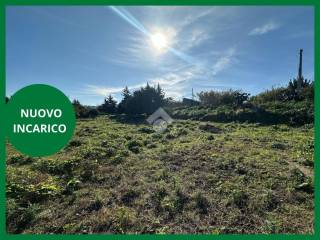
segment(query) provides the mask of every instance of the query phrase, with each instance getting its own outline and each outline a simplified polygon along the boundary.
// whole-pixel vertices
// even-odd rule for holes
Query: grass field
[[[313,189],[313,126],[291,127],[284,125],[263,126],[258,124],[214,123],[186,120],[175,121],[164,133],[155,133],[149,125],[141,123],[128,123],[107,117],[99,117],[92,120],[79,120],[74,137],[67,147],[55,155],[45,158],[31,158],[20,154],[7,144],[7,231],[11,233],[200,233],[222,234],[227,233],[313,233],[314,212]]]

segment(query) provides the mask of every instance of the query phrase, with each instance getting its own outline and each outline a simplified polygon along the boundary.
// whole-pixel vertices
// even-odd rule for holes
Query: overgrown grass
[[[93,120],[79,120],[74,138],[67,147],[55,155],[48,158],[30,158],[17,153],[9,144],[7,148],[7,231],[11,233],[200,233],[220,234],[225,233],[313,233],[314,214],[313,187],[313,127],[308,125],[297,127],[282,125],[263,126],[255,123],[214,123],[185,120],[176,121],[162,133],[157,133],[148,125],[141,123],[127,123],[117,118],[100,117]]]
[[[187,106],[168,108],[165,109],[174,117],[180,119],[188,119],[204,121],[225,122],[223,123],[232,122],[236,122],[259,123],[267,125],[278,124],[285,124],[293,126],[301,126],[305,124],[313,124],[314,112],[313,102],[305,100],[300,102],[294,101],[285,101],[287,102],[277,101],[251,104],[248,106],[237,107],[230,105],[222,105],[217,107],[203,106],[192,106],[194,107]]]

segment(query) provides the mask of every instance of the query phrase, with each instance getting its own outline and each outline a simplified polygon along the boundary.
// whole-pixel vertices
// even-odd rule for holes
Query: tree
[[[121,110],[125,113],[132,114],[144,114],[142,113],[150,114],[152,113],[164,104],[164,93],[159,84],[158,85],[157,87],[151,87],[148,82],[146,86],[147,87],[142,87],[138,90],[134,91],[132,95],[125,89],[124,88],[123,94],[124,98],[123,99],[119,105],[121,106]]]
[[[301,80],[301,86],[299,86],[299,82],[298,79],[296,79],[290,80],[286,90],[286,100],[293,100],[300,101],[305,99],[306,98],[305,93],[311,88],[313,92],[313,83],[303,78]]]
[[[127,86],[123,89],[122,94],[123,96],[123,100],[128,100],[126,99],[130,98],[131,95],[129,90]]]
[[[118,111],[119,113],[123,113],[126,112],[127,106],[127,104],[131,96],[131,94],[127,86],[123,89],[122,94],[123,98],[121,102],[119,103],[118,107]]]
[[[111,94],[104,100],[104,103],[98,107],[99,112],[106,113],[115,113],[117,109],[117,103],[114,99]]]
[[[85,108],[80,104],[79,100],[75,99],[74,99],[72,103],[73,106],[75,111],[76,115],[77,118],[81,118],[82,117],[84,112],[85,112]]]
[[[9,99],[8,97],[5,97],[5,103],[8,103]]]
[[[159,106],[163,106],[165,102],[165,94],[162,88],[161,88],[159,83],[158,82],[156,93],[156,102]]]
[[[72,103],[74,107],[77,119],[78,118],[93,118],[97,116],[98,115],[98,111],[94,108],[86,107],[82,105],[79,101],[75,99]]]

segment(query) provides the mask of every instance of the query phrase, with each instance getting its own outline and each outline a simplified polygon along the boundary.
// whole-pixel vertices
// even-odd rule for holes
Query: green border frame
[[[315,36],[314,42],[315,46],[314,60],[315,92],[315,103],[320,102],[320,96],[317,92],[320,87],[320,64],[320,9],[320,1],[316,0],[148,0],[54,0],[2,0],[0,3],[0,96],[2,99],[0,102],[0,126],[4,126],[5,114],[5,81],[6,77],[5,70],[5,29],[5,12],[6,6],[58,5],[227,5],[271,5],[284,6],[297,5],[314,6]],[[311,235],[303,234],[280,234],[234,235],[193,235],[189,234],[181,235],[105,235],[101,234],[85,235],[44,235],[46,234],[37,235],[7,234],[5,222],[6,203],[5,194],[6,175],[5,150],[5,137],[3,127],[0,131],[0,226],[0,239],[63,239],[114,239],[118,238],[125,239],[145,239],[149,238],[166,239],[186,239],[190,238],[205,239],[320,239],[320,165],[317,160],[320,156],[320,148],[318,141],[320,132],[319,123],[320,105],[315,104],[315,158],[314,175],[315,173],[315,213],[314,228],[315,234]]]

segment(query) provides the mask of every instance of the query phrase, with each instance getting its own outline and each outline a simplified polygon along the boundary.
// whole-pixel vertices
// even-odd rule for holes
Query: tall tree
[[[117,103],[114,99],[111,94],[104,100],[104,103],[98,107],[98,110],[103,113],[115,113],[117,109]]]
[[[131,94],[127,86],[123,89],[122,94],[123,98],[121,102],[119,103],[118,108],[118,112],[120,113],[124,113],[128,110],[127,109],[128,102],[131,96]]]
[[[131,95],[130,96],[130,92],[127,86],[123,89],[122,93],[123,99],[123,100],[127,100]]]

